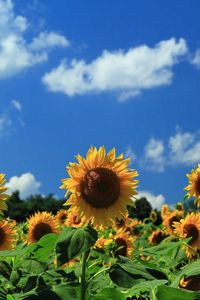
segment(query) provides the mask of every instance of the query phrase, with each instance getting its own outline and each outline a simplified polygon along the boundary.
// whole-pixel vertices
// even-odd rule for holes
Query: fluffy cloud
[[[12,123],[9,117],[7,116],[9,115],[3,114],[1,115],[0,116],[0,137],[2,137],[6,132],[7,134],[7,132],[10,127]]]
[[[52,32],[42,32],[29,43],[27,41],[25,38],[25,34],[27,30],[29,25],[27,19],[22,16],[14,14],[14,9],[13,4],[11,0],[0,0],[0,80],[11,76],[27,68],[31,67],[48,59],[48,54],[49,50],[55,47],[69,47],[69,41],[63,36],[59,34]]]
[[[118,91],[120,100],[125,100],[130,97],[137,95],[144,89],[149,89],[165,85],[171,84],[173,77],[173,66],[179,62],[180,57],[187,53],[187,46],[184,39],[180,39],[177,41],[173,38],[160,42],[151,48],[146,45],[142,45],[134,48],[131,48],[127,51],[120,50],[112,52],[104,50],[103,54],[88,64],[83,60],[62,61],[59,66],[44,75],[42,79],[43,82],[50,91],[55,92],[61,92],[69,96],[82,95],[90,93],[98,93],[108,91]]]
[[[188,132],[183,132],[178,129],[176,133],[167,140],[165,141],[159,140],[152,137],[147,144],[144,149],[144,157],[142,161],[143,166],[151,170],[155,171],[160,172],[164,171],[165,167],[168,166],[178,165],[193,166],[200,162],[200,139],[199,132],[192,133]]]
[[[10,194],[15,191],[19,191],[22,198],[25,198],[29,196],[34,194],[39,193],[39,189],[41,185],[41,183],[37,181],[34,175],[30,173],[25,173],[20,176],[14,176],[10,178],[6,185],[8,187],[8,191]]]
[[[200,49],[197,49],[193,57],[190,62],[191,62],[191,64],[195,65],[199,70],[200,66]]]
[[[153,209],[155,209],[160,210],[162,206],[165,201],[165,197],[161,194],[157,195],[155,195],[152,193],[148,191],[139,191],[137,195],[137,199],[142,198],[140,197],[145,197],[150,203]]]
[[[199,162],[200,162],[200,141],[199,134],[197,133],[191,133],[187,132],[183,133],[182,132],[178,132],[172,137],[170,137],[169,141],[170,155],[170,159],[171,163],[189,165],[187,166],[193,165]]]

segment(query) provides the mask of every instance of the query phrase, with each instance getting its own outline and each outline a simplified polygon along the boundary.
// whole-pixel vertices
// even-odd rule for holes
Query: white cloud
[[[23,70],[45,61],[48,59],[48,54],[49,50],[55,47],[68,47],[69,43],[67,39],[63,36],[53,32],[41,32],[38,37],[35,37],[32,42],[28,43],[25,38],[25,34],[27,30],[29,25],[27,19],[24,17],[19,15],[15,15],[14,12],[13,2],[10,0],[0,0],[0,80],[11,76]],[[43,37],[43,43],[41,42]],[[46,47],[44,46],[46,43]]]
[[[38,37],[34,38],[30,45],[29,44],[29,49],[34,50],[39,50],[48,49],[49,47],[53,48],[54,47],[60,46],[61,47],[67,47],[71,44],[69,42],[65,37],[58,34],[54,32],[41,32]]]
[[[20,101],[13,99],[11,102],[14,108],[19,111],[22,111],[22,106],[20,102]]]
[[[190,62],[192,62],[190,63],[194,65],[198,68],[200,68],[200,49],[197,49],[195,53]]]
[[[153,171],[160,172],[165,170],[166,166],[173,166],[180,165],[189,166],[193,166],[198,163],[200,163],[200,139],[199,132],[189,133],[191,132],[183,132],[178,128],[175,134],[171,136],[165,141],[152,138],[150,139],[144,148],[144,158],[142,159],[142,163],[143,167]]]
[[[160,172],[164,171],[165,162],[164,151],[164,144],[162,140],[154,139],[156,138],[151,138],[145,147],[144,152],[144,159],[143,164],[144,164],[146,168],[148,168],[152,170],[157,170],[155,171]]]
[[[10,178],[6,185],[8,187],[8,191],[10,194],[15,191],[19,191],[22,198],[25,198],[31,195],[33,195],[39,193],[39,189],[41,185],[42,184],[38,181],[36,179],[34,175],[30,173],[25,173],[20,176],[14,176]]]
[[[157,195],[154,195],[152,192],[148,191],[139,191],[136,197],[138,199],[142,198],[140,197],[145,197],[150,203],[153,209],[155,209],[160,210],[162,206],[165,201],[165,197],[161,194]]]
[[[1,137],[6,133],[7,133],[12,123],[10,119],[6,114],[2,114],[1,116],[0,114],[0,137]]]
[[[119,94],[119,99],[123,101],[130,97],[137,95],[144,89],[149,89],[165,85],[171,84],[173,77],[173,73],[172,69],[175,64],[179,62],[180,57],[187,53],[187,46],[184,39],[180,39],[177,41],[173,38],[160,42],[151,48],[146,45],[131,48],[127,51],[119,50],[112,52],[104,50],[103,54],[88,64],[83,60],[62,61],[59,66],[44,75],[42,80],[49,90],[53,92],[61,92],[69,96],[82,95],[90,93],[98,93],[108,91],[117,91]]]
[[[183,133],[179,130],[175,135],[169,138],[170,157],[171,163],[176,164],[182,164],[190,166],[200,162],[200,143],[199,134],[197,133],[191,133],[187,132]]]

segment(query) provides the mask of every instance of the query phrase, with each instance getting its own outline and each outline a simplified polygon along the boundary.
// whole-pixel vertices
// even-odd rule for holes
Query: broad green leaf
[[[70,260],[76,257],[85,251],[89,250],[94,244],[96,241],[98,236],[96,230],[89,226],[87,226],[83,228],[74,229],[76,228],[65,228],[60,235],[57,242],[56,248],[56,252],[57,256],[58,266],[60,266],[64,264]]]
[[[113,282],[120,286],[128,288],[132,287],[134,284],[138,283],[138,280],[144,279],[142,280],[166,279],[166,275],[161,272],[155,268],[156,269],[152,268],[146,266],[141,263],[134,263],[130,260],[126,258],[120,257],[121,261],[121,262],[115,264],[111,267],[110,272],[110,276]]]
[[[49,257],[54,251],[57,239],[58,239],[58,235],[51,233],[44,235],[37,243],[37,247],[34,254],[37,260],[44,262],[48,261]]]
[[[169,287],[170,286],[160,286],[157,288],[157,292],[156,294],[157,300],[194,300],[200,299],[200,292],[193,292],[181,289]]]
[[[183,268],[182,269],[179,273],[175,280],[172,282],[171,287],[178,287],[179,285],[180,279],[184,277],[188,277],[192,275],[200,275],[200,259],[197,260],[187,265]]]
[[[98,295],[89,297],[88,299],[91,300],[124,300],[126,299],[126,295],[119,291],[118,289],[114,288],[104,288]]]

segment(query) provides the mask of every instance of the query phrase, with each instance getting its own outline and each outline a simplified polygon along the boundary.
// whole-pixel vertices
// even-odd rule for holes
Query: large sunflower
[[[59,231],[59,227],[58,223],[56,219],[51,213],[45,212],[38,212],[27,220],[28,231],[27,240],[28,244],[33,243],[39,241],[41,237],[42,237],[46,234],[51,233],[55,233],[56,235]]]
[[[6,195],[5,192],[7,189],[8,188],[4,186],[5,182],[6,182],[5,178],[5,174],[0,173],[0,212],[7,209],[7,206],[5,202],[8,197],[7,193]]]
[[[196,255],[198,249],[199,251],[200,249],[200,213],[191,213],[186,216],[185,219],[181,219],[180,222],[175,222],[174,225],[174,232],[183,240],[190,237],[191,238],[187,245],[183,246],[186,252],[188,258],[191,258]]]
[[[0,250],[11,250],[13,248],[15,241],[16,237],[16,233],[11,224],[6,220],[1,220],[0,223]]]
[[[132,179],[138,175],[137,171],[128,168],[130,159],[123,159],[123,154],[117,156],[114,147],[107,155],[104,147],[102,146],[98,151],[96,147],[92,147],[87,151],[86,159],[79,155],[76,156],[78,163],[70,163],[67,170],[70,177],[63,179],[61,188],[67,189],[67,193],[71,193],[66,205],[70,204],[77,207],[79,211],[79,215],[84,215],[87,221],[95,225],[110,224],[111,219],[121,218],[126,212],[126,206],[132,204],[132,198],[137,192],[135,191],[138,181]]]
[[[197,165],[199,166],[195,169],[192,169],[191,173],[187,175],[189,181],[189,185],[186,186],[185,189],[186,190],[188,191],[187,195],[191,197],[195,197],[195,202],[199,208],[200,206],[200,164]]]

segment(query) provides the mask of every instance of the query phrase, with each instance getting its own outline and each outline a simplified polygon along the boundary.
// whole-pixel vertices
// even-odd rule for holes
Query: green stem
[[[81,296],[80,300],[85,300],[86,298],[85,299],[86,293],[86,281],[85,279],[86,275],[85,277],[86,273],[85,275],[86,267],[86,263],[88,255],[89,254],[88,251],[84,251],[86,252],[83,252],[82,259],[82,266],[81,281]]]

